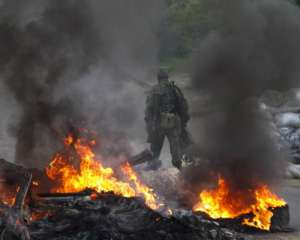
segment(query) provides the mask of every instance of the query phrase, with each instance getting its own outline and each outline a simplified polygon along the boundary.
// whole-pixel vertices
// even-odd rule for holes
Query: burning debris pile
[[[267,231],[274,230],[283,230],[283,228],[287,227],[289,222],[289,215],[287,203],[282,199],[279,198],[276,194],[272,193],[267,185],[261,185],[255,190],[250,190],[242,191],[231,189],[225,179],[219,177],[218,184],[216,188],[212,190],[205,190],[200,193],[200,201],[195,205],[193,210],[196,212],[205,213],[213,219],[218,219],[222,221],[221,219],[239,219],[235,222],[247,227],[251,227]],[[274,216],[274,212],[279,209],[285,209],[285,211]],[[282,214],[280,223],[275,220],[281,214]]]
[[[82,133],[70,133],[64,140],[64,146],[63,150],[55,154],[43,173],[38,174],[4,161],[2,165],[3,172],[9,172],[1,176],[16,176],[18,172],[23,178],[20,184],[3,178],[1,186],[9,185],[14,187],[6,188],[4,186],[0,208],[0,221],[2,236],[1,240],[13,235],[20,239],[96,239],[100,236],[105,239],[171,239],[243,239],[229,228],[239,231],[245,231],[252,229],[267,231],[274,231],[283,230],[288,224],[289,219],[287,203],[272,193],[267,185],[258,185],[255,190],[247,190],[235,189],[223,178],[219,176],[218,185],[212,190],[206,189],[201,192],[199,202],[195,204],[193,210],[179,210],[171,209],[160,199],[153,189],[144,184],[138,176],[125,155],[121,155],[114,159],[110,159],[110,163],[116,160],[120,163],[114,168],[107,167],[103,156],[95,151],[97,140],[86,130]]]
[[[12,170],[20,169],[30,177],[25,179],[23,186],[16,190],[14,188],[6,189],[10,194],[14,194],[14,200],[1,194],[0,218],[1,240],[14,236],[18,239],[91,239],[130,239],[221,239],[242,239],[235,233],[222,227],[215,222],[196,215],[189,211],[172,211],[162,204],[157,196],[151,188],[143,184],[129,163],[123,159],[119,172],[104,166],[98,155],[92,150],[97,141],[84,137],[79,137],[69,134],[64,141],[64,150],[54,155],[53,159],[44,171],[49,181],[47,184],[34,175],[32,180],[30,171],[9,163],[3,162],[9,165]],[[49,185],[49,192],[41,193],[47,189],[45,185]],[[31,183],[30,191],[27,190]]]
[[[72,201],[68,198],[63,198],[49,197],[42,200],[31,206],[32,216],[32,221],[27,224],[28,231],[32,239],[117,239],[193,239],[197,240],[222,239],[243,239],[234,232],[220,227],[216,222],[206,220],[202,217],[191,214],[183,213],[178,213],[177,215],[166,217],[157,212],[150,209],[138,198],[126,198],[113,194],[107,193],[105,194],[98,194],[91,200],[76,200]],[[16,230],[15,234],[19,233]]]
[[[65,138],[65,148],[64,153],[60,153],[56,154],[50,164],[46,169],[46,173],[49,178],[58,184],[50,190],[53,192],[62,193],[79,192],[88,188],[96,191],[97,192],[113,192],[118,195],[126,197],[131,197],[140,196],[144,198],[147,205],[153,209],[158,209],[159,205],[157,197],[152,189],[141,183],[132,167],[126,161],[125,156],[119,156],[119,157],[123,163],[120,168],[123,180],[124,181],[118,179],[116,174],[112,168],[103,167],[101,157],[98,160],[91,147],[97,143],[94,139],[90,140],[86,138],[76,138],[70,134]]]
[[[87,201],[69,202],[67,207],[63,202],[55,205],[56,212],[52,212],[52,216],[33,222],[29,227],[33,237],[37,237],[37,239],[49,239],[49,236],[69,237],[71,239],[93,239],[101,236],[101,239],[196,239],[237,239],[237,234],[229,230],[221,229],[219,225],[211,221],[204,220],[203,218],[190,214],[166,217],[157,212],[150,209],[139,198],[127,198],[107,193],[109,194],[99,194],[91,201]]]

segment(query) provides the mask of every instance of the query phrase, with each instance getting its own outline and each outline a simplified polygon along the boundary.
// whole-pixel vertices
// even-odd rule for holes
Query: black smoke
[[[62,137],[74,126],[91,128],[110,138],[113,131],[117,133],[121,143],[125,136],[123,129],[132,128],[137,114],[134,103],[142,95],[133,96],[127,93],[130,83],[138,80],[143,82],[148,70],[156,67],[156,30],[160,12],[156,10],[161,6],[156,0],[151,3],[147,1],[107,1],[51,0],[37,1],[5,0],[0,2],[0,61],[1,79],[14,97],[20,109],[20,117],[16,126],[10,127],[17,140],[16,145],[16,161],[30,167],[43,166],[60,142]]]
[[[196,92],[205,92],[210,95],[212,104],[222,106],[220,110],[203,119],[205,132],[197,131],[204,141],[197,147],[203,159],[208,159],[208,165],[196,173],[199,181],[209,178],[208,174],[216,177],[220,174],[227,179],[233,187],[240,189],[252,189],[262,183],[272,184],[280,177],[284,169],[285,155],[279,148],[276,139],[272,133],[268,119],[260,107],[259,96],[267,89],[285,90],[290,88],[299,86],[300,72],[299,64],[300,60],[300,10],[293,2],[281,0],[231,0],[227,1],[216,0],[212,1],[204,1],[203,6],[212,24],[211,29],[202,40],[195,56],[192,85]]]

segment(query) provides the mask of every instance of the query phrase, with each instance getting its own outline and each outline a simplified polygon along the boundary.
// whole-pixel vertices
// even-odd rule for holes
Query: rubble
[[[157,239],[182,240],[186,239],[193,240],[240,240],[245,239],[237,232],[241,231],[240,224],[229,224],[224,221],[220,221],[212,220],[207,216],[195,214],[191,211],[179,209],[172,211],[166,207],[156,211],[152,210],[146,205],[142,199],[135,197],[131,198],[127,198],[110,193],[98,193],[92,190],[87,189],[83,192],[67,193],[37,193],[27,199],[27,203],[25,211],[29,217],[22,219],[18,216],[17,208],[6,206],[0,206],[0,240],[11,239],[30,240],[46,240],[97,239],[131,240],[140,239]],[[163,168],[158,174],[164,176],[169,176],[166,180],[166,184],[162,184],[160,178],[153,173],[149,181],[153,183],[154,179],[160,181],[164,189],[168,184],[171,190],[172,186],[178,186],[178,171],[173,171],[166,170],[163,175]],[[279,211],[275,226],[285,225],[287,220],[285,213],[289,211]],[[33,179],[35,179],[39,172],[35,171]],[[174,190],[169,193],[174,197]],[[31,176],[31,174],[26,174],[22,176]],[[276,230],[283,230],[279,228]]]
[[[25,227],[27,218],[26,212],[24,211],[24,207],[25,199],[29,190],[31,183],[32,178],[32,174],[26,169],[20,166],[11,163],[4,160],[5,159],[0,159],[0,175],[2,179],[2,184],[9,186],[10,185],[16,185],[18,190],[14,193],[15,195],[10,207],[3,204],[0,205],[0,218],[2,218],[0,221],[0,229],[1,233],[0,238],[1,240],[8,239],[12,239],[13,236],[17,236],[20,240],[28,240],[30,239],[28,230],[26,226]]]
[[[213,221],[209,221],[188,211],[179,210],[175,211],[173,215],[166,216],[148,208],[140,198],[126,198],[115,195],[111,193],[99,194],[95,200],[87,200],[71,201],[68,199],[59,202],[49,200],[46,202],[40,201],[33,204],[30,209],[34,213],[43,213],[42,217],[28,223],[28,231],[32,239],[37,240],[76,240],[80,240],[84,239],[89,240],[99,239],[104,240],[124,240],[128,239],[133,240],[147,239],[192,240],[241,240],[243,238],[233,231],[227,229],[221,228],[219,224]],[[0,216],[0,222],[3,223]]]
[[[10,178],[15,178],[12,184],[16,184],[20,187],[16,194],[14,204],[10,205],[4,204],[0,204],[0,240],[9,240],[13,239],[20,240],[83,240],[81,239],[90,240],[98,239],[105,240],[123,240],[158,239],[180,240],[235,240],[242,239],[239,234],[231,230],[222,228],[219,224],[214,221],[210,221],[189,211],[181,210],[175,210],[172,215],[171,210],[164,207],[159,211],[151,210],[141,198],[134,197],[128,198],[116,195],[112,193],[98,193],[93,190],[86,189],[85,191],[72,193],[34,193],[33,188],[28,191],[32,178],[32,173],[28,170],[14,164],[1,160],[1,175]],[[38,171],[33,171],[33,182],[38,175],[43,174]]]

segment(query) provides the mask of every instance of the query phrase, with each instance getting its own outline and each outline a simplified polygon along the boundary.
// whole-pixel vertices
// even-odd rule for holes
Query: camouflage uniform
[[[169,81],[167,73],[160,71],[158,75],[159,84],[153,87],[147,98],[146,103],[145,119],[148,135],[148,141],[151,145],[151,151],[153,152],[154,160],[152,164],[159,161],[158,159],[162,148],[165,136],[167,137],[170,145],[170,149],[172,157],[172,162],[174,166],[180,169],[181,167],[182,149],[188,144],[186,126],[189,119],[188,108],[187,102],[179,88],[173,82]]]

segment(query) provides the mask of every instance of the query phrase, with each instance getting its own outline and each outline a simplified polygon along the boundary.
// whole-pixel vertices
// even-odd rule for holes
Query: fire
[[[159,205],[157,203],[156,196],[152,189],[142,183],[141,182],[138,178],[136,174],[132,168],[127,162],[126,164],[122,166],[122,170],[125,175],[127,176],[128,180],[132,181],[134,184],[137,194],[142,195],[143,195],[146,203],[150,208],[154,209],[158,209]]]
[[[16,195],[19,190],[19,186],[11,187],[5,187],[4,185],[0,184],[0,188],[1,194],[0,203],[10,206],[13,206],[15,203],[16,199]]]
[[[37,181],[33,181],[32,184],[34,187],[38,187],[39,185],[39,183]]]
[[[127,179],[127,183],[118,179],[112,168],[104,167],[101,162],[102,157],[101,156],[97,158],[92,148],[96,143],[95,139],[91,140],[80,138],[75,139],[71,134],[64,139],[65,148],[65,152],[56,154],[49,165],[46,169],[47,176],[52,180],[59,183],[57,186],[52,189],[52,192],[63,193],[78,192],[87,189],[92,189],[98,192],[113,192],[118,195],[129,197],[139,196],[143,197],[150,208],[156,209],[160,206],[157,202],[157,198],[152,189],[142,184],[134,171],[128,163],[122,167],[122,171]],[[79,163],[75,163],[78,158]]]
[[[49,212],[32,212],[29,220],[32,222],[40,220],[51,215]]]
[[[6,205],[13,206],[15,203],[16,197],[15,199],[15,194],[4,193],[1,197],[1,199],[2,197],[1,202]]]
[[[278,207],[282,207],[286,205],[286,202],[275,194],[271,192],[267,185],[261,185],[254,190],[242,191],[236,191],[232,190],[227,182],[221,177],[219,176],[218,185],[215,189],[209,190],[205,190],[200,193],[200,202],[195,205],[193,209],[196,213],[200,211],[207,213],[212,219],[225,219],[234,218],[251,213],[255,216],[251,218],[244,218],[242,224],[269,231],[271,226],[271,221],[273,214],[271,210]]]

